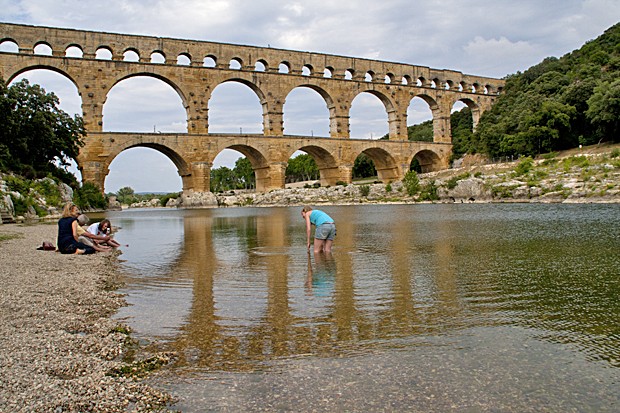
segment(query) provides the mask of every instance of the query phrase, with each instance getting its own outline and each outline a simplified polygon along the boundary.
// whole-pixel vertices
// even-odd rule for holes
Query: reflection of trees
[[[596,241],[592,238],[576,235],[589,242],[573,243],[571,239],[543,239],[535,237],[518,244],[512,243],[485,243],[483,250],[476,253],[492,255],[499,263],[511,263],[528,256],[527,266],[494,268],[493,272],[487,269],[493,264],[482,260],[477,264],[483,277],[480,281],[486,288],[475,292],[475,299],[470,299],[469,307],[475,309],[491,306],[500,322],[520,325],[535,331],[538,337],[551,342],[578,345],[590,360],[602,360],[620,368],[620,324],[613,320],[620,320],[618,270],[620,262],[610,258],[620,247],[617,241],[615,246],[605,241]],[[605,229],[595,230],[583,230],[574,233],[604,233]]]

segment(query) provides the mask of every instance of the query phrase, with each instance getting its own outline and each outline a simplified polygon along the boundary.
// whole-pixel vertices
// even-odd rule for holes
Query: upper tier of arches
[[[43,46],[45,51],[40,53],[60,57],[65,57],[187,66],[299,75],[304,76],[434,88],[470,93],[495,95],[501,92],[504,82],[499,79],[468,75],[457,71],[434,69],[422,66],[318,53],[294,51],[281,49],[200,41],[86,31],[0,23],[0,43],[12,42],[17,53],[33,54]]]

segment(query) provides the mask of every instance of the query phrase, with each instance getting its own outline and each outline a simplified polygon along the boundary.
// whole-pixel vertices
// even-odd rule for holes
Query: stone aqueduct
[[[214,158],[225,148],[237,150],[250,160],[256,175],[256,190],[261,191],[284,187],[286,165],[291,155],[299,149],[308,153],[317,161],[322,185],[333,185],[338,181],[351,182],[353,164],[358,154],[365,153],[374,161],[380,179],[385,182],[402,179],[415,157],[425,171],[447,168],[451,151],[450,112],[455,102],[462,101],[471,109],[475,126],[482,112],[489,109],[503,85],[503,80],[467,75],[449,70],[438,70],[420,66],[317,53],[199,41],[0,23],[0,43],[17,44],[17,51],[0,52],[0,74],[7,83],[29,69],[48,69],[64,75],[74,83],[82,100],[82,110],[87,137],[76,161],[85,181],[91,181],[103,188],[110,163],[124,150],[135,147],[154,148],[169,157],[179,170],[185,193],[209,191],[210,171]],[[187,113],[187,133],[123,133],[103,132],[103,106],[112,87],[123,80],[135,76],[150,76],[164,81],[179,94]],[[244,84],[256,93],[262,106],[263,134],[210,134],[208,119],[209,100],[216,85],[231,81]],[[311,88],[323,98],[329,111],[330,137],[284,135],[283,106],[288,94],[297,87]],[[349,135],[349,111],[354,98],[365,91],[381,99],[388,116],[389,140],[355,139]],[[412,142],[407,140],[407,110],[413,97],[420,97],[428,103],[433,115],[434,142]],[[52,49],[51,55],[35,54],[34,49],[42,43]],[[151,63],[152,53],[158,53],[166,60],[162,63]],[[138,61],[123,60],[128,50],[138,55]],[[67,49],[80,50],[81,57],[67,57]],[[109,56],[101,58],[102,51]]]

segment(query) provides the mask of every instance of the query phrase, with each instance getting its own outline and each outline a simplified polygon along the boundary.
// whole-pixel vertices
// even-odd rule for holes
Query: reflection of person
[[[104,219],[98,223],[91,224],[87,229],[89,233],[100,236],[107,236],[106,244],[112,247],[118,248],[121,245],[113,239],[112,239],[110,235],[111,231],[111,224],[108,219]]]
[[[57,242],[59,251],[64,254],[91,254],[95,252],[93,248],[85,244],[78,241],[77,229],[78,225],[77,218],[79,211],[78,207],[72,203],[67,203],[63,209],[62,217],[58,222],[58,235]]]
[[[324,297],[329,296],[332,294],[334,287],[334,280],[336,272],[336,263],[331,254],[315,254],[315,270],[313,270],[311,261],[310,252],[308,252],[308,272],[306,282],[306,291],[318,297]]]
[[[319,210],[314,210],[309,206],[304,206],[301,212],[302,216],[306,222],[307,248],[310,249],[311,225],[315,225],[314,246],[314,252],[315,254],[320,252],[331,253],[331,250],[334,238],[336,234],[336,227],[333,219],[323,211]]]
[[[91,234],[83,227],[89,223],[89,219],[86,215],[82,214],[77,217],[78,226],[77,226],[76,230],[78,237],[78,241],[90,246],[99,252],[103,252],[110,251],[112,248],[108,246],[99,244],[101,243],[109,241],[110,237],[108,236],[102,236]]]

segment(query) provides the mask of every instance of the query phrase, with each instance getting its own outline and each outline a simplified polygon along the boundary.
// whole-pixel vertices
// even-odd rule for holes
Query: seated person
[[[112,248],[106,245],[100,245],[110,240],[110,236],[101,236],[92,234],[82,227],[88,224],[89,219],[86,215],[82,214],[77,217],[78,224],[77,229],[78,241],[90,246],[96,250],[100,252],[104,252],[112,250]]]
[[[117,248],[121,245],[110,237],[111,229],[111,222],[107,219],[101,220],[101,222],[92,224],[87,228],[87,231],[92,234],[100,236],[106,236],[109,238],[106,242],[107,245]]]
[[[57,240],[58,250],[64,254],[91,254],[95,252],[95,249],[85,244],[78,241],[77,229],[78,225],[77,218],[79,214],[79,209],[74,203],[67,203],[63,209],[62,217],[58,222],[58,236]]]

